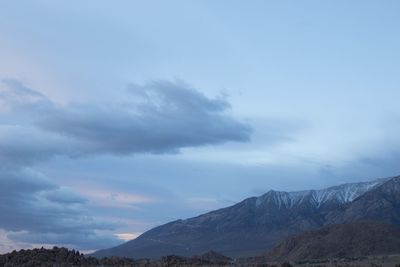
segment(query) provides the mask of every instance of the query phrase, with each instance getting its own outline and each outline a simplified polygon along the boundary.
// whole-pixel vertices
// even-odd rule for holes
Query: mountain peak
[[[342,204],[350,202],[372,189],[395,177],[388,178],[380,178],[372,181],[353,183],[347,183],[322,189],[314,190],[308,190],[288,192],[271,190],[261,196],[256,198],[256,205],[257,207],[266,203],[273,203],[279,207],[277,208],[292,208],[292,207],[306,202],[315,206],[315,207],[319,207],[324,204],[333,201]]]

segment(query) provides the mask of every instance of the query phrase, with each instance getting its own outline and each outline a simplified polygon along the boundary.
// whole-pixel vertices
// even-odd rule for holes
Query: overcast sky
[[[157,225],[230,205],[247,197],[259,195],[271,189],[290,191],[324,187],[347,182],[363,181],[400,174],[400,2],[396,1],[159,1],[0,1],[0,252],[35,246],[63,245],[87,251],[114,246]]]

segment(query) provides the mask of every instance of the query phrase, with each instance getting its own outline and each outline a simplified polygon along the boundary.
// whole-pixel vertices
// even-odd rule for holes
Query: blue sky
[[[400,174],[400,109],[397,104],[400,97],[400,22],[398,1],[152,1],[43,1],[2,1],[0,12],[0,188],[1,196],[0,251],[43,245],[65,245],[87,251],[112,246],[157,225],[222,207],[269,190],[301,190]]]

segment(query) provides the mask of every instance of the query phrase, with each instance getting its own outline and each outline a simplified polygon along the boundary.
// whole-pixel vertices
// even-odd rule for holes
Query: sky
[[[52,1],[48,0],[0,1],[0,254],[15,249],[45,246],[65,246],[87,252],[120,244],[158,225],[231,205],[248,197],[260,195],[271,189],[289,191],[322,188],[342,183],[364,181],[400,174],[400,49],[400,3],[396,1],[308,1],[196,1],[93,1]]]

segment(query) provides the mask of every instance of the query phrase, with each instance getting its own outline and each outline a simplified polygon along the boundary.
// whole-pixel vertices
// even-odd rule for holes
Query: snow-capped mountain
[[[310,190],[290,192],[278,191],[272,190],[261,196],[256,199],[256,206],[262,205],[266,201],[272,201],[280,208],[292,208],[297,205],[301,204],[306,201],[309,202],[317,207],[319,207],[327,203],[335,202],[342,204],[352,201],[363,194],[388,180],[389,178],[381,178],[373,181],[354,183],[349,183],[318,190]]]
[[[354,183],[339,185],[320,190],[311,190],[295,192],[288,192],[270,191],[259,197],[252,197],[244,200],[232,206],[214,211],[192,218],[174,221],[150,230],[133,240],[113,248],[96,252],[94,256],[126,256],[138,258],[155,258],[170,254],[191,256],[213,250],[232,257],[258,255],[270,248],[280,241],[290,236],[336,224],[351,223],[366,220],[381,221],[386,223],[400,225],[400,176],[391,178],[374,180],[370,182]]]

